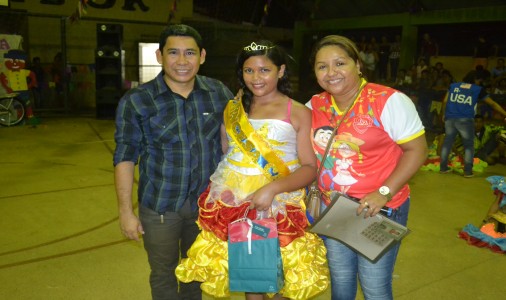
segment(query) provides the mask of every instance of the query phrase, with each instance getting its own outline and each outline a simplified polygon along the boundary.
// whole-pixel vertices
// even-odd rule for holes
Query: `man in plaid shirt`
[[[186,253],[200,231],[196,223],[198,215],[197,199],[207,186],[210,176],[214,171],[222,154],[221,140],[223,111],[227,101],[235,97],[221,81],[196,74],[205,60],[206,52],[202,45],[202,38],[196,30],[186,25],[171,25],[162,32],[156,56],[163,69],[156,78],[126,93],[119,103],[116,114],[116,130],[115,134],[116,148],[114,155],[115,183],[118,201],[120,226],[123,234],[129,239],[138,240],[141,233],[151,269],[150,282],[153,299],[201,299],[200,283],[181,284],[180,292],[174,272],[180,257],[186,257]],[[135,167],[137,163],[139,167],[138,198],[139,204],[139,218],[135,215],[132,203]]]

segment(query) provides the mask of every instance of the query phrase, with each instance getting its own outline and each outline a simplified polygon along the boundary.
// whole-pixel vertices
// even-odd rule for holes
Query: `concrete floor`
[[[42,118],[43,123],[36,128],[21,126],[0,129],[0,224],[1,228],[0,251],[0,299],[137,299],[150,299],[147,257],[140,243],[124,240],[118,226],[112,162],[114,123],[110,120],[97,120],[91,117],[65,118]],[[485,178],[491,175],[506,175],[506,168],[503,164],[487,167],[486,172],[468,180],[453,174],[442,175],[421,170],[412,181],[412,205],[408,226],[413,231],[403,242],[395,270],[394,289],[395,299],[423,300],[428,299],[504,299],[506,292],[503,276],[506,269],[506,256],[471,246],[457,237],[458,231],[468,223],[479,225],[494,197]],[[317,299],[330,299],[328,292]],[[243,299],[240,294],[231,299]]]

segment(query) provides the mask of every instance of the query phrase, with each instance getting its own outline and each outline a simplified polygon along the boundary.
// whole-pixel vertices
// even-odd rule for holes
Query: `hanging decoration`
[[[171,7],[169,13],[168,22],[170,25],[171,21],[175,18],[175,16],[177,9],[177,0],[174,0]]]
[[[75,11],[69,18],[70,22],[73,23],[77,22],[78,21],[82,18],[83,15],[87,14],[88,0],[78,0],[77,7]]]
[[[271,4],[271,0],[267,0],[267,1],[264,6],[263,14],[262,19],[260,23],[260,27],[262,27],[266,25],[267,23],[267,18],[269,13],[269,9]]]

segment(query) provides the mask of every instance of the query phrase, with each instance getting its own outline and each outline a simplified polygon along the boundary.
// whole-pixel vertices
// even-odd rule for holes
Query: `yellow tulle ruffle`
[[[329,286],[330,280],[326,257],[326,250],[322,240],[314,234],[306,232],[304,236],[298,238],[285,247],[281,248],[285,284],[280,292],[282,296],[292,299],[308,299],[326,290]],[[202,282],[201,289],[205,292],[215,297],[230,297],[228,282],[228,251],[227,242],[219,239],[213,233],[203,230],[198,237],[188,252],[188,258],[183,259],[176,269],[176,275],[180,281],[185,282],[198,281]]]

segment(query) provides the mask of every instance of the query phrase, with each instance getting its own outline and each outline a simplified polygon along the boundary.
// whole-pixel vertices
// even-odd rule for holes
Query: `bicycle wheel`
[[[0,125],[7,126],[11,126],[19,123],[23,119],[25,112],[24,105],[18,99],[11,97],[13,98],[6,98],[0,99]]]

